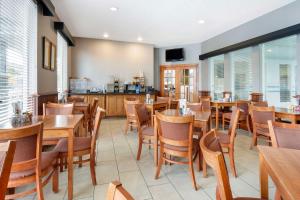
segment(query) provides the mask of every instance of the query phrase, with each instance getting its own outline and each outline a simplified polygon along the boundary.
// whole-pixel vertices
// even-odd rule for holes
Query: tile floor
[[[216,180],[210,169],[208,178],[202,178],[202,172],[196,172],[196,180],[199,187],[198,191],[194,191],[188,171],[187,166],[172,165],[172,166],[167,165],[163,166],[160,178],[156,181],[154,178],[155,169],[153,161],[153,151],[144,146],[140,161],[136,161],[137,143],[137,135],[135,131],[130,132],[124,136],[124,119],[120,118],[113,119],[104,119],[100,127],[101,134],[97,146],[97,163],[96,170],[98,185],[94,187],[92,184],[88,164],[81,168],[75,167],[74,176],[74,199],[89,200],[100,200],[105,199],[108,183],[114,180],[120,180],[125,188],[137,199],[149,200],[152,199],[165,199],[172,200],[183,199],[190,200],[194,199],[201,200],[206,200],[215,199],[215,194]],[[235,149],[236,166],[238,174],[238,178],[233,178],[230,173],[230,181],[232,190],[235,196],[244,196],[259,197],[260,193],[259,188],[259,165],[258,154],[256,150],[249,150],[249,147],[251,139],[246,131],[239,130],[236,140]],[[56,194],[51,191],[51,183],[44,187],[45,200],[67,200],[67,180],[66,178],[68,173],[64,172],[60,174],[60,182],[59,193]],[[273,196],[275,188],[271,182],[270,187],[271,198]],[[36,199],[36,195],[32,195],[25,198],[31,200]]]

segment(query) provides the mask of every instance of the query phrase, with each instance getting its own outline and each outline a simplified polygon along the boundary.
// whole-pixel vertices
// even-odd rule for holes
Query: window
[[[269,103],[271,105],[279,107],[288,107],[292,100],[294,99],[291,97],[295,95],[296,73],[297,60],[296,57],[297,35],[291,36],[272,41],[261,45],[262,53],[263,87],[263,91],[265,98]]]
[[[0,123],[6,122],[13,115],[12,103],[18,101],[22,102],[23,111],[27,111],[34,112],[33,94],[35,94],[37,90],[37,78],[36,74],[37,56],[37,5],[31,0],[1,0],[0,3]]]
[[[231,62],[232,80],[232,95],[236,100],[241,99],[249,99],[249,96],[252,91],[253,84],[252,79],[252,71],[251,56],[251,52],[252,48],[246,48],[236,51],[232,52],[230,55]]]
[[[211,74],[211,89],[213,96],[214,100],[222,99],[223,98],[224,86],[224,55],[220,55],[220,56],[213,57],[209,59],[209,63]]]
[[[57,82],[58,98],[61,99],[63,94],[68,88],[68,45],[66,41],[61,35],[59,32],[57,35]]]

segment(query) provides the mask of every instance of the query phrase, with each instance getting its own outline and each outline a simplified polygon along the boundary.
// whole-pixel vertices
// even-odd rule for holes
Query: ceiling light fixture
[[[139,41],[143,41],[143,38],[142,37],[138,37],[137,40]]]
[[[108,38],[109,36],[109,34],[108,33],[104,33],[103,36],[104,38]]]
[[[198,20],[198,24],[204,24],[205,22],[205,20]]]
[[[110,10],[113,12],[118,11],[120,9],[117,7],[110,7]]]

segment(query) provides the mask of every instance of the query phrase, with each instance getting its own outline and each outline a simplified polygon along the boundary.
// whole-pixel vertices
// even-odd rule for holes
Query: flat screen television
[[[184,49],[182,48],[178,48],[174,49],[167,49],[165,52],[165,54],[166,62],[175,61],[183,61],[184,59]]]

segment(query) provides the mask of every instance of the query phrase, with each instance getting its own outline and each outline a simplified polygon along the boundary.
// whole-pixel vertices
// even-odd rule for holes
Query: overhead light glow
[[[204,24],[205,22],[205,20],[201,20],[203,19],[199,20],[198,19],[198,24]]]
[[[114,12],[119,10],[119,8],[117,7],[111,7],[110,10]]]
[[[143,41],[143,38],[142,37],[138,37],[137,40],[139,41]]]
[[[108,33],[104,33],[103,36],[104,38],[108,38],[109,36],[109,34]]]

